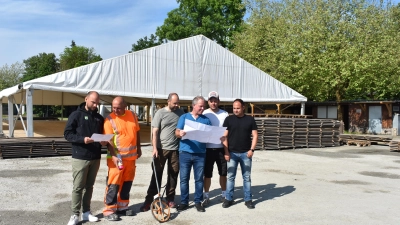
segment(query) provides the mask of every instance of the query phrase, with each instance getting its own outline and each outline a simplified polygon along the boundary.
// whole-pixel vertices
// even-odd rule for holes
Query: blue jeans
[[[194,203],[200,203],[203,199],[203,185],[204,181],[203,178],[205,159],[206,153],[191,153],[180,151],[179,155],[180,177],[181,200],[181,204],[185,204],[188,205],[189,201],[189,184],[191,168],[193,166],[194,175],[195,183],[195,188]]]
[[[242,171],[243,183],[244,197],[244,201],[247,201],[252,200],[251,185],[251,176],[252,158],[248,158],[247,156],[247,152],[243,153],[236,153],[230,152],[230,160],[227,164],[228,169],[227,176],[227,180],[226,199],[230,201],[233,199],[235,180],[238,165],[239,163]]]

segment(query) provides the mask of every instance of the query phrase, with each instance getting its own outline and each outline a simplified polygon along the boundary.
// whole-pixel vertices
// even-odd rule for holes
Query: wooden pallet
[[[363,147],[370,146],[371,144],[371,142],[367,140],[347,140],[347,144],[348,146],[352,145],[356,145],[358,147]]]
[[[399,141],[395,141],[393,140],[389,143],[389,147],[390,151],[400,151],[400,143]]]

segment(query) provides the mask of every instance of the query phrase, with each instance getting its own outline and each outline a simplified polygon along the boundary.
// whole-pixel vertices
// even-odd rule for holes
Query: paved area
[[[225,210],[217,200],[220,193],[217,174],[215,170],[211,188],[212,203],[202,214],[193,207],[179,214],[172,208],[169,224],[313,224],[399,224],[400,218],[398,214],[400,206],[400,152],[389,152],[388,146],[373,145],[369,147],[346,146],[327,148],[302,149],[278,151],[256,151],[253,161],[252,177],[253,197],[256,208],[252,210],[246,208],[242,199],[243,191],[239,168],[234,198],[237,203]],[[0,197],[2,205],[0,212],[0,224],[67,224],[70,214],[70,202],[72,182],[70,157],[51,157],[53,158],[9,159],[0,161]],[[151,150],[149,146],[143,148],[144,154],[137,162],[137,170],[130,197],[130,207],[137,213],[133,217],[124,217],[118,222],[109,222],[102,218],[96,223],[84,222],[79,224],[113,224],[117,225],[134,224],[159,224],[149,212],[138,212],[144,199],[151,174]],[[92,212],[101,217],[107,169],[104,156],[94,189]],[[193,201],[194,183],[191,179],[190,186],[190,200]],[[179,186],[176,201],[180,199]]]

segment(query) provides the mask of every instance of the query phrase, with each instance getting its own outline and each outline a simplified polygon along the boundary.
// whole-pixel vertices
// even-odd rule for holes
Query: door
[[[369,127],[368,131],[371,133],[376,134],[380,134],[382,131],[382,113],[381,106],[369,106]]]

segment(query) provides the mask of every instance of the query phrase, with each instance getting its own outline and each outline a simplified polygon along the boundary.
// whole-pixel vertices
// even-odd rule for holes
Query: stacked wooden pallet
[[[325,119],[314,119],[292,118],[255,118],[258,128],[258,133],[259,137],[258,139],[257,148],[263,150],[276,150],[292,148],[313,147],[318,147],[339,146],[339,134],[340,122],[335,120]]]
[[[61,137],[42,137],[38,138],[18,138],[6,139],[4,138],[0,139],[0,159],[19,158],[44,157],[59,156],[68,156],[72,154],[71,147],[72,149],[71,143],[67,141]],[[103,145],[102,149],[102,153],[106,153],[107,149]]]
[[[400,151],[400,141],[398,140],[393,140],[389,142],[389,147],[390,151]]]
[[[15,158],[39,157],[56,156],[60,156],[71,155],[71,143],[67,142],[64,138],[48,138],[25,138],[5,139],[1,139],[0,146],[0,159]]]
[[[375,142],[375,143],[379,142],[386,143],[390,142],[392,139],[392,137],[388,135],[376,135],[370,134],[372,135],[364,134],[340,134],[339,137],[340,141],[344,143],[347,143],[350,139],[351,141],[358,140],[362,141],[365,140],[371,142]]]

